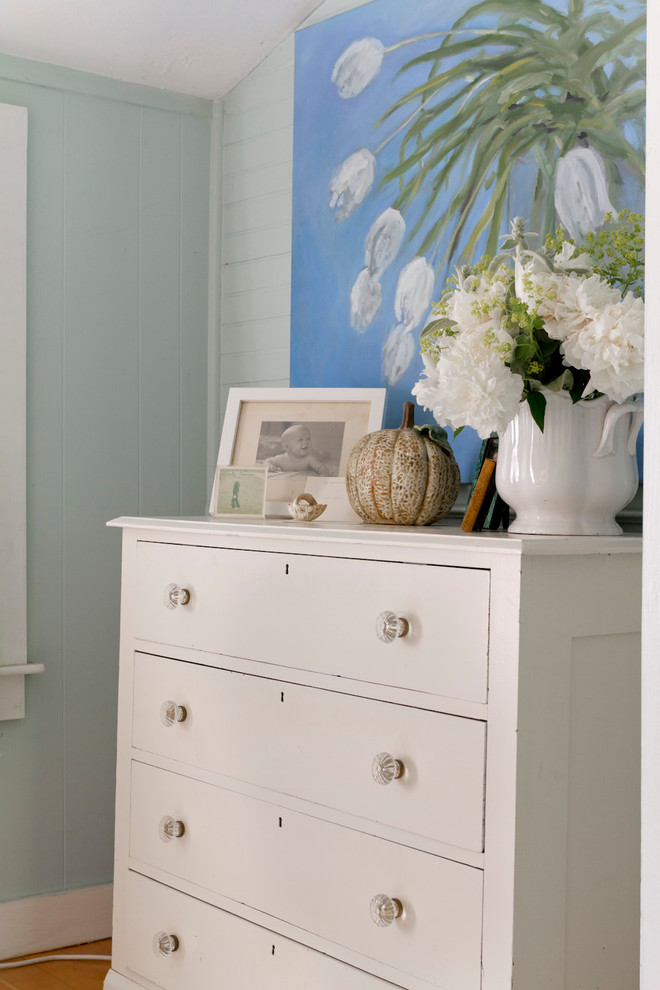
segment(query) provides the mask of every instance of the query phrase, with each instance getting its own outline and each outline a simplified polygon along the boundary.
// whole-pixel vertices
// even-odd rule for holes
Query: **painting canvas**
[[[635,0],[482,0],[376,0],[298,32],[296,39],[294,145],[291,376],[292,386],[388,386],[386,426],[399,426],[400,412],[422,370],[418,336],[454,267],[495,253],[514,216],[524,217],[541,242],[559,223],[576,240],[603,223],[607,213],[627,208],[642,213],[644,198],[645,35],[644,4]],[[467,428],[453,442],[464,480],[469,480],[481,440]],[[432,421],[431,413],[419,411],[417,422]]]

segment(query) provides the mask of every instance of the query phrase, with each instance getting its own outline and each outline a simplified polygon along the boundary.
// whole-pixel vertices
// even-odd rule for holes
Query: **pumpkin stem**
[[[410,401],[406,401],[403,405],[403,420],[400,429],[410,429],[414,427],[414,419],[415,407],[414,403]]]

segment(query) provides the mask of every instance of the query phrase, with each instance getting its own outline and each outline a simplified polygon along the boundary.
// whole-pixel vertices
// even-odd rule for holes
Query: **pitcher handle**
[[[632,413],[631,421],[627,439],[627,450],[630,455],[634,455],[636,451],[636,440],[643,421],[643,400],[632,399],[620,404],[615,404],[610,407],[605,416],[601,440],[593,456],[598,457],[606,456],[614,452],[614,437],[613,433],[615,424],[621,416]]]

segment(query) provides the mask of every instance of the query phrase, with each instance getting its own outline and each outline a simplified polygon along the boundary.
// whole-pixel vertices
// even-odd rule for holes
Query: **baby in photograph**
[[[283,452],[268,458],[263,462],[268,466],[269,472],[282,472],[304,474],[328,475],[328,471],[323,459],[312,448],[312,440],[309,428],[301,424],[296,424],[289,427],[282,433],[281,440]]]

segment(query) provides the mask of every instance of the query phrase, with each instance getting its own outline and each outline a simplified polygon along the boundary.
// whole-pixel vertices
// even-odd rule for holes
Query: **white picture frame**
[[[344,477],[350,452],[357,441],[366,434],[382,428],[386,397],[386,388],[231,388],[229,393],[216,466],[265,466],[269,468],[266,486],[266,512],[276,512],[303,491],[306,478],[314,474],[326,477]],[[217,500],[215,479],[210,502],[212,512]],[[282,435],[291,428],[295,430],[282,441]],[[309,435],[306,449],[301,433]]]

